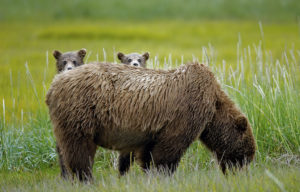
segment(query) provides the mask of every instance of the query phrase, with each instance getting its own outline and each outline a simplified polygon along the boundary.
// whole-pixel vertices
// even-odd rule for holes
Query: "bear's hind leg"
[[[133,163],[135,159],[137,160],[142,168],[145,172],[150,169],[150,165],[152,160],[152,157],[151,152],[155,144],[155,142],[153,141],[151,141],[144,146],[135,150],[134,151],[134,152],[125,153],[121,152],[119,158],[119,171],[120,175],[124,175],[128,171],[130,167]]]
[[[76,174],[77,178],[81,181],[87,182],[88,181],[92,180],[92,167],[94,162],[94,158],[97,147],[97,146],[93,141],[92,139],[82,138],[76,138],[78,139],[67,140],[69,141],[63,144],[65,144],[64,149],[64,156],[65,164],[70,170],[74,174]]]
[[[152,160],[152,154],[151,154],[153,149],[155,145],[155,142],[153,141],[151,141],[147,144],[144,147],[138,151],[136,155],[137,157],[140,162],[140,165],[145,173],[147,171],[151,168],[150,167]]]
[[[121,152],[119,156],[119,165],[118,169],[121,176],[126,174],[128,171],[131,165],[134,161],[134,154],[133,152],[125,153]]]

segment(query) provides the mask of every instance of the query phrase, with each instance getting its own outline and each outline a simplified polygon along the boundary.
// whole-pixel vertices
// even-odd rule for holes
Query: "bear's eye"
[[[76,65],[76,61],[74,59],[73,64]]]
[[[67,61],[63,61],[63,64],[66,65],[67,63]]]
[[[138,62],[141,63],[141,59],[138,59]]]
[[[132,62],[132,59],[128,59],[128,62]]]

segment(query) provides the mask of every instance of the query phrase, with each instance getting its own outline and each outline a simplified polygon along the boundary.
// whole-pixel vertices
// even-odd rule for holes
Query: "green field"
[[[117,0],[107,1],[55,1],[17,1],[1,0],[0,5],[0,127],[0,190],[51,191],[55,190],[64,191],[92,191],[97,190],[112,191],[297,191],[300,187],[300,29],[299,15],[300,11],[300,3],[296,0],[283,1],[279,0],[207,1],[160,1],[156,0],[147,2],[134,0],[126,1]],[[127,176],[119,178],[116,166],[117,153],[103,149],[98,150],[94,167],[94,183],[86,185],[64,181],[60,178],[54,139],[46,105],[44,101],[46,92],[55,74],[55,61],[52,55],[54,49],[65,51],[76,50],[81,48],[87,48],[86,62],[97,61],[116,61],[116,52],[150,52],[150,60],[147,65],[151,68],[172,68],[189,61],[197,60],[210,66],[225,90],[247,116],[252,126],[258,148],[255,160],[247,170],[225,176],[221,174],[213,157],[199,141],[195,142],[189,149],[181,161],[178,171],[171,178],[153,173],[145,174],[135,165]]]
[[[195,163],[192,165],[185,161],[179,168],[175,174],[171,177],[165,177],[154,173],[145,174],[141,171],[136,169],[132,171],[126,176],[120,178],[114,168],[104,168],[98,167],[96,176],[92,184],[86,185],[76,182],[72,183],[61,179],[57,174],[58,170],[48,169],[22,173],[0,173],[0,176],[5,179],[0,181],[0,185],[3,191],[14,191],[18,190],[31,191],[114,191],[157,191],[161,192],[168,191],[250,191],[299,191],[299,180],[300,174],[299,170],[286,165],[281,165],[263,166],[251,167],[247,174],[241,173],[234,175],[230,174],[226,177],[220,172],[215,170],[218,168],[213,164],[209,165],[197,167]]]

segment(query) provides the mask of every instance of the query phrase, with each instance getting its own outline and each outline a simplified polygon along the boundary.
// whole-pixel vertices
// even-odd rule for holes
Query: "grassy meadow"
[[[23,1],[0,0],[0,179],[0,191],[68,191],[72,190],[79,191],[215,191],[297,191],[300,187],[300,40],[300,3],[295,0],[284,1],[278,0],[209,1],[161,1],[155,0],[147,2],[135,0],[123,1],[119,0],[107,1],[90,0],[86,1],[37,1],[33,0]],[[52,53],[55,48],[61,51],[77,50],[81,48],[87,48],[86,63],[93,61],[105,61],[116,62],[116,54],[119,50],[125,53],[150,51],[148,67],[169,69],[191,61],[197,61],[209,65],[224,89],[247,116],[252,126],[258,147],[255,160],[248,169],[235,174],[222,175],[212,155],[198,140],[191,146],[183,158],[175,175],[168,177],[152,172],[145,174],[135,164],[128,175],[120,178],[117,171],[117,152],[98,148],[93,172],[95,178],[92,184],[86,185],[64,181],[59,176],[59,169],[55,147],[55,141],[45,102],[45,95],[56,72],[54,59]]]

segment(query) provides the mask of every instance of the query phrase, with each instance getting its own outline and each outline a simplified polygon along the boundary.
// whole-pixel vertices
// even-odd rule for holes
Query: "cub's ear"
[[[124,53],[118,52],[117,56],[120,61],[122,61],[122,59],[123,59],[125,55],[123,54]]]
[[[145,59],[146,62],[149,58],[149,53],[147,52],[146,51],[143,55],[143,56]]]
[[[84,47],[82,50],[81,48],[78,52],[79,57],[82,59],[85,57],[86,53],[86,49]]]
[[[248,121],[245,116],[239,116],[236,120],[236,126],[238,130],[242,131],[246,131],[246,130],[248,126]]]
[[[56,60],[60,59],[58,58],[63,54],[57,50],[54,50],[53,52],[53,56],[54,56]]]

